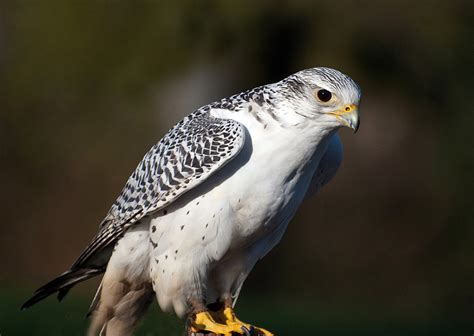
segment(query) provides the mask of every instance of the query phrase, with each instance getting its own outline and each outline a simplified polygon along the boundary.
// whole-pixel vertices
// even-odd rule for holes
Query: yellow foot
[[[238,327],[243,330],[248,330],[248,332],[251,332],[256,331],[256,335],[263,336],[273,336],[273,333],[270,332],[265,329],[248,324],[241,321],[236,317],[235,313],[232,308],[228,307],[225,307],[222,313],[223,314],[225,319],[226,325]]]
[[[212,315],[207,311],[196,314],[191,322],[191,331],[195,333],[199,333],[204,331],[213,333],[219,335],[230,336],[234,333],[240,335],[245,335],[245,330],[241,328],[241,325],[235,324],[223,324],[216,322]]]

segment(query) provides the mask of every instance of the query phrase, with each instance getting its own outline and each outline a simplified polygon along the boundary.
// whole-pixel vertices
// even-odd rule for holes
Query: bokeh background
[[[237,307],[242,317],[282,335],[471,335],[474,331],[474,247],[473,185],[474,153],[473,65],[474,8],[471,1],[254,1],[184,1],[169,3],[158,1],[1,1],[0,6],[0,149],[1,160],[0,283],[0,335],[83,335],[88,321],[83,318],[98,281],[78,286],[61,305],[52,298],[24,313],[17,309],[35,288],[67,269],[93,236],[98,225],[141,157],[174,123],[197,107],[225,96],[280,79],[303,68],[322,65],[337,68],[353,77],[363,88],[361,129],[355,136],[348,130],[341,130],[346,156],[337,177],[315,198],[305,203],[291,224],[281,244],[259,263],[247,281]],[[183,327],[178,319],[160,312],[155,304],[138,330],[137,335],[180,335]]]

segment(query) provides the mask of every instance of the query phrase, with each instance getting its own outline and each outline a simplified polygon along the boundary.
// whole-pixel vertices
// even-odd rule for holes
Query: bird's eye
[[[318,91],[317,94],[318,99],[323,102],[327,102],[332,98],[332,94],[328,90],[322,89]]]

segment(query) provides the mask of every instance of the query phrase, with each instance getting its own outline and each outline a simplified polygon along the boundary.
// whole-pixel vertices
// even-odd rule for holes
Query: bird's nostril
[[[351,109],[349,106],[346,106],[345,109],[345,111],[349,112]]]

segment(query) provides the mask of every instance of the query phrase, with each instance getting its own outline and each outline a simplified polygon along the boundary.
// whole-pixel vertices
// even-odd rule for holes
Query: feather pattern
[[[233,120],[211,117],[206,108],[202,108],[189,115],[175,126],[149,151],[129,178],[125,186],[100,226],[99,232],[74,264],[73,268],[86,264],[97,251],[114,242],[124,233],[126,229],[148,214],[161,209],[171,203],[184,193],[203,182],[206,178],[238,154],[245,140],[245,133],[241,124]]]

